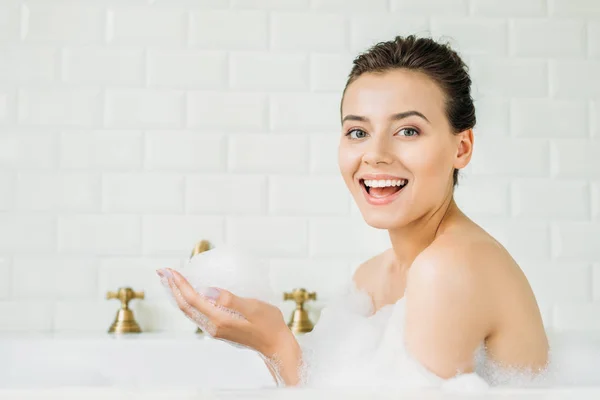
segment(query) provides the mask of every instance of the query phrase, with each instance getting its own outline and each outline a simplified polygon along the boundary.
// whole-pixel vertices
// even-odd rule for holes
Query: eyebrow
[[[401,113],[393,114],[389,119],[394,121],[401,120],[411,116],[417,116],[423,119],[429,123],[431,122],[420,112],[415,110],[409,110]],[[342,123],[348,120],[353,121],[370,122],[368,118],[363,116],[348,114],[342,119]]]

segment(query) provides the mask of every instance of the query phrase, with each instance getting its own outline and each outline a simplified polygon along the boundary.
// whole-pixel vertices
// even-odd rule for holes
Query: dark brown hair
[[[437,83],[446,95],[446,114],[449,122],[455,134],[474,127],[476,122],[475,109],[472,97],[470,92],[471,82],[467,66],[456,52],[447,44],[441,44],[429,38],[418,38],[413,35],[405,37],[397,36],[393,40],[378,43],[354,59],[352,68],[344,90],[345,95],[347,87],[361,75],[365,73],[380,73],[395,69],[405,69],[418,71],[424,73]],[[458,180],[458,170],[454,168],[453,177],[453,183],[456,187]]]

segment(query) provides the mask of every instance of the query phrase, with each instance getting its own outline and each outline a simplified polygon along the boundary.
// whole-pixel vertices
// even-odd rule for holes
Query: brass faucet
[[[306,333],[312,331],[314,325],[310,320],[307,312],[304,308],[304,303],[309,300],[316,300],[317,298],[316,292],[309,293],[303,288],[295,289],[290,293],[286,292],[284,294],[284,301],[292,300],[296,302],[296,308],[293,312],[288,327],[295,333]]]
[[[213,247],[209,241],[205,240],[202,240],[196,244],[192,250],[190,257],[190,259],[194,257],[194,256],[198,254],[209,250]],[[198,327],[197,326],[196,332],[197,334],[201,334],[204,332]]]
[[[115,320],[107,332],[111,333],[123,334],[128,333],[141,333],[141,328],[134,318],[133,311],[128,306],[129,302],[134,299],[144,299],[145,295],[144,292],[136,292],[129,287],[121,288],[116,292],[109,291],[106,295],[106,300],[117,299],[121,301],[121,307],[118,311]]]

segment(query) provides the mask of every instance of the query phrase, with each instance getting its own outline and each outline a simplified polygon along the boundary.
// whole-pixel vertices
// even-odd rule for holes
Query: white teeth
[[[400,186],[404,186],[407,182],[408,181],[404,179],[400,179],[398,180],[366,180],[365,179],[364,184],[369,187],[381,187]]]

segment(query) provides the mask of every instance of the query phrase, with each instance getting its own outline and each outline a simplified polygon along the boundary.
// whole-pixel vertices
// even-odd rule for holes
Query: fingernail
[[[212,287],[209,287],[202,290],[202,294],[206,297],[213,300],[217,300],[220,295],[220,290],[216,288]]]
[[[164,276],[163,272],[159,269],[157,270],[156,271],[159,277],[163,278]]]
[[[167,278],[165,279],[173,278],[173,274],[171,272],[168,268],[164,268],[159,270],[159,274],[162,277]]]

